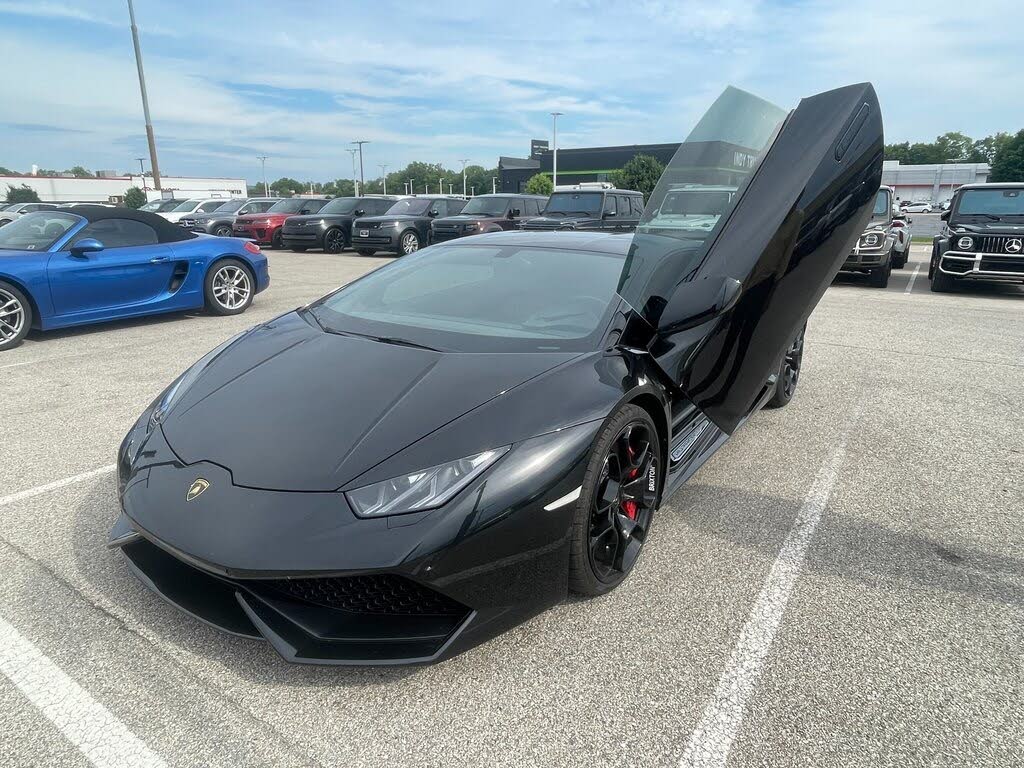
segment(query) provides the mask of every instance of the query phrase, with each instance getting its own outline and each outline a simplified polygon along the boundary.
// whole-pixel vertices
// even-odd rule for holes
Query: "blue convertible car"
[[[19,344],[31,328],[45,330],[162,313],[204,309],[218,315],[237,315],[249,308],[255,294],[269,286],[268,264],[258,245],[241,239],[212,237],[189,232],[154,214],[123,208],[82,205],[65,209],[42,211],[21,217],[0,229],[0,352]]]

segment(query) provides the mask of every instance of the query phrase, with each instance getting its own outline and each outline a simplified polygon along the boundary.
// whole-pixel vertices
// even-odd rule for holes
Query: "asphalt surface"
[[[111,465],[120,439],[140,412],[171,379],[213,346],[244,328],[307,302],[387,259],[271,252],[272,287],[241,317],[178,316],[30,337],[22,347],[0,355],[0,766],[166,765],[173,766],[672,766],[681,765],[778,766],[1001,766],[1021,764],[1024,727],[1024,436],[1019,413],[1024,379],[1024,287],[979,287],[947,295],[928,292],[924,247],[916,246],[911,260],[884,291],[868,287],[864,277],[839,277],[811,319],[798,395],[788,408],[758,414],[662,508],[637,570],[621,588],[600,600],[572,600],[445,664],[413,670],[289,667],[265,644],[226,636],[175,611],[146,590],[103,544],[117,513],[113,473],[101,472],[47,491],[10,496]],[[105,758],[73,735],[85,712],[103,728],[122,728],[138,758]],[[709,715],[718,725],[693,736]]]

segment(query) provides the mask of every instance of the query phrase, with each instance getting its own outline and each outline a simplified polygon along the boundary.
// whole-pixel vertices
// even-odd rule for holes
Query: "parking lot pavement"
[[[931,294],[926,277],[927,250],[919,246],[883,291],[854,276],[837,279],[810,321],[799,393],[789,408],[759,413],[663,507],[637,570],[621,588],[601,599],[568,601],[504,635],[440,666],[411,669],[337,669],[286,666],[266,645],[227,636],[175,612],[142,587],[103,542],[117,513],[112,474],[102,472],[35,495],[14,494],[110,465],[123,432],[166,383],[211,347],[243,328],[308,301],[387,260],[271,252],[272,286],[242,318],[178,317],[41,336],[0,357],[4,459],[0,464],[0,618],[89,698],[83,706],[113,729],[124,728],[164,765],[394,765],[691,766],[746,766],[1009,765],[1019,760],[1024,733],[1024,632],[1024,455],[1019,393],[1024,387],[1024,289],[1018,286]],[[86,750],[31,688],[16,687],[0,631],[0,765],[86,765]]]

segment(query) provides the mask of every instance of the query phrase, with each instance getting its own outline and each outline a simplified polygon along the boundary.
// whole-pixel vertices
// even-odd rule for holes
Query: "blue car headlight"
[[[441,506],[449,501],[509,450],[509,445],[422,470],[411,474],[390,479],[347,492],[346,497],[354,512],[361,517],[377,517],[423,511]]]

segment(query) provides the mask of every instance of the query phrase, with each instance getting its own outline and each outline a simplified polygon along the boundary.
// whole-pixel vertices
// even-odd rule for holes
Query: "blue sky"
[[[501,154],[525,156],[531,138],[550,138],[550,110],[561,111],[558,142],[561,147],[678,141],[725,85],[736,85],[789,108],[802,96],[852,82],[871,80],[880,93],[888,141],[926,140],[951,129],[976,137],[1024,128],[1019,0],[925,0],[631,0],[355,2],[135,0],[161,168],[164,174],[259,177],[258,155],[268,155],[267,176],[322,180],[351,175],[350,140],[364,138],[367,177],[417,159],[457,167],[460,157],[491,167]],[[127,170],[148,153],[124,0],[0,0],[0,44],[6,55],[0,115],[0,165],[25,171],[33,162],[47,168],[85,167]]]

